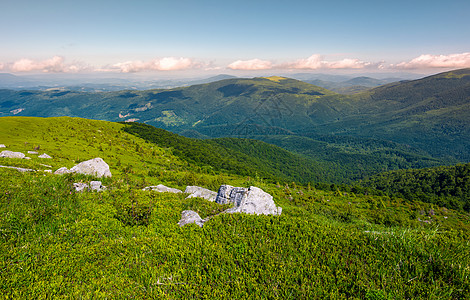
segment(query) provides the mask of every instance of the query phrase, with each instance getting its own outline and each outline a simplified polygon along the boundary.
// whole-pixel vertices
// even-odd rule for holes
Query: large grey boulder
[[[7,150],[5,150],[0,153],[0,157],[13,158],[21,158],[21,159],[25,158],[25,154],[24,154],[20,152],[15,152]]]
[[[194,223],[200,227],[203,227],[203,225],[205,221],[201,218],[197,212],[190,210],[186,210],[182,212],[182,216],[180,221],[178,223],[179,226],[181,227],[185,225]]]
[[[92,175],[98,177],[110,177],[112,176],[108,165],[103,159],[99,158],[95,158],[90,160],[82,162],[75,166],[70,169],[71,172],[83,174],[88,175]]]
[[[185,198],[191,198],[198,197],[203,198],[212,202],[214,202],[215,201],[218,194],[219,193],[197,186],[187,186],[184,192],[185,193],[191,194]]]
[[[219,190],[216,200],[216,203],[222,204],[233,203],[233,207],[224,211],[227,213],[245,213],[249,214],[280,215],[282,212],[282,208],[276,206],[271,195],[265,192],[261,189],[253,186],[248,187],[250,188],[235,187],[227,185],[222,185]]]
[[[172,188],[167,187],[161,184],[160,184],[156,186],[149,186],[142,189],[145,191],[152,191],[163,192],[178,193],[182,193],[182,191],[178,189]]]

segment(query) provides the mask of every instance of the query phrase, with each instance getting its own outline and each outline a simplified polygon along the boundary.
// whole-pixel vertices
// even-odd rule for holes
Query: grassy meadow
[[[21,173],[14,169],[0,168],[0,298],[11,299],[79,298],[84,299],[106,298],[119,299],[137,298],[174,299],[206,298],[215,299],[235,298],[334,299],[468,299],[470,294],[470,217],[468,213],[414,200],[362,194],[339,190],[320,190],[309,184],[301,185],[294,182],[268,180],[255,174],[237,175],[194,164],[172,154],[172,148],[162,148],[124,131],[124,124],[74,118],[30,118],[0,117],[0,143],[8,146],[4,150],[27,152],[39,147],[38,152],[50,154],[53,159],[42,159],[30,153],[31,160],[0,158],[0,165],[31,168],[39,171]],[[238,214],[223,214],[212,217],[202,228],[192,224],[180,228],[177,224],[184,209],[196,210],[203,218],[214,215],[228,208],[199,198],[184,199],[188,195],[141,191],[144,186],[161,184],[184,190],[186,185],[198,185],[216,191],[221,184],[247,187],[253,184],[272,194],[277,205],[283,207],[282,216],[262,216]],[[113,177],[101,179],[107,191],[76,193],[71,185],[75,182],[88,182],[97,178],[78,174],[55,175],[44,171],[73,166],[79,162],[100,156],[109,164]]]

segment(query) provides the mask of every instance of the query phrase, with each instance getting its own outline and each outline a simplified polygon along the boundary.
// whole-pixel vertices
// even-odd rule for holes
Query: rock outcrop
[[[213,202],[216,200],[217,196],[217,192],[212,191],[198,186],[187,186],[184,192],[190,194],[187,198],[199,197],[210,201]]]
[[[180,221],[178,223],[179,226],[181,227],[185,225],[194,223],[200,227],[203,227],[203,225],[205,221],[201,218],[197,212],[190,210],[186,210],[182,212],[182,216]]]
[[[111,177],[112,175],[111,173],[108,165],[103,159],[99,158],[95,158],[90,160],[82,162],[75,166],[70,169],[71,172],[83,174],[88,175],[92,175],[98,177]]]
[[[276,206],[271,195],[265,192],[261,189],[253,186],[248,187],[250,188],[235,187],[228,185],[222,185],[219,190],[216,200],[216,203],[222,204],[233,203],[233,207],[223,212],[228,213],[246,213],[250,214],[279,215],[282,213],[282,208]]]
[[[45,153],[42,154],[37,157],[41,158],[52,159],[52,157]]]
[[[152,191],[163,192],[178,193],[182,193],[182,191],[178,189],[172,188],[167,187],[161,184],[160,184],[156,186],[149,186],[142,189],[145,191]]]
[[[15,152],[7,150],[5,150],[0,153],[0,157],[13,158],[18,158],[22,159],[25,158],[25,154],[24,154],[20,152]]]

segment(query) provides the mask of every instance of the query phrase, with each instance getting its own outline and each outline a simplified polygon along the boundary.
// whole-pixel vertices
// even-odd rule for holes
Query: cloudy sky
[[[0,71],[17,74],[38,73],[149,73],[182,75],[223,73],[242,74],[263,72],[285,74],[291,72],[403,72],[436,73],[443,70],[470,67],[470,0],[423,0],[366,1],[362,0],[296,1],[283,1],[245,0],[229,1],[135,0],[131,1],[111,0],[0,0]]]

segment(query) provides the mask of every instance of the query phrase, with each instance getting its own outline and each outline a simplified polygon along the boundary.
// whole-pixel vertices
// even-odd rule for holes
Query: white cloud
[[[243,60],[238,60],[232,63],[227,66],[229,69],[236,70],[264,70],[271,69],[273,66],[272,62],[264,60],[256,59],[251,59],[253,60],[249,60],[241,61]]]
[[[314,69],[312,70],[321,69],[359,69],[374,66],[374,64],[367,62],[362,61],[358,59],[350,59],[348,58],[337,61],[328,61],[324,60],[322,56],[318,54],[314,54],[309,57],[305,59],[300,59],[293,62],[288,63],[281,65],[285,68],[298,69]]]
[[[146,71],[165,71],[184,70],[198,67],[198,64],[194,63],[191,59],[182,57],[178,58],[172,57],[163,57],[165,58],[156,59],[147,62],[139,61],[129,61],[127,62],[114,64],[113,67],[118,69],[124,73],[128,73]]]
[[[424,54],[417,57],[408,62],[403,62],[396,65],[390,66],[393,68],[407,69],[436,68],[463,68],[470,67],[470,52],[465,53],[445,55],[436,55]]]
[[[39,71],[47,73],[77,72],[88,69],[88,67],[80,63],[72,64],[64,64],[64,58],[60,56],[55,56],[50,59],[45,60],[41,61],[36,61],[29,59],[23,58],[9,65],[9,69],[14,72],[26,72]]]

